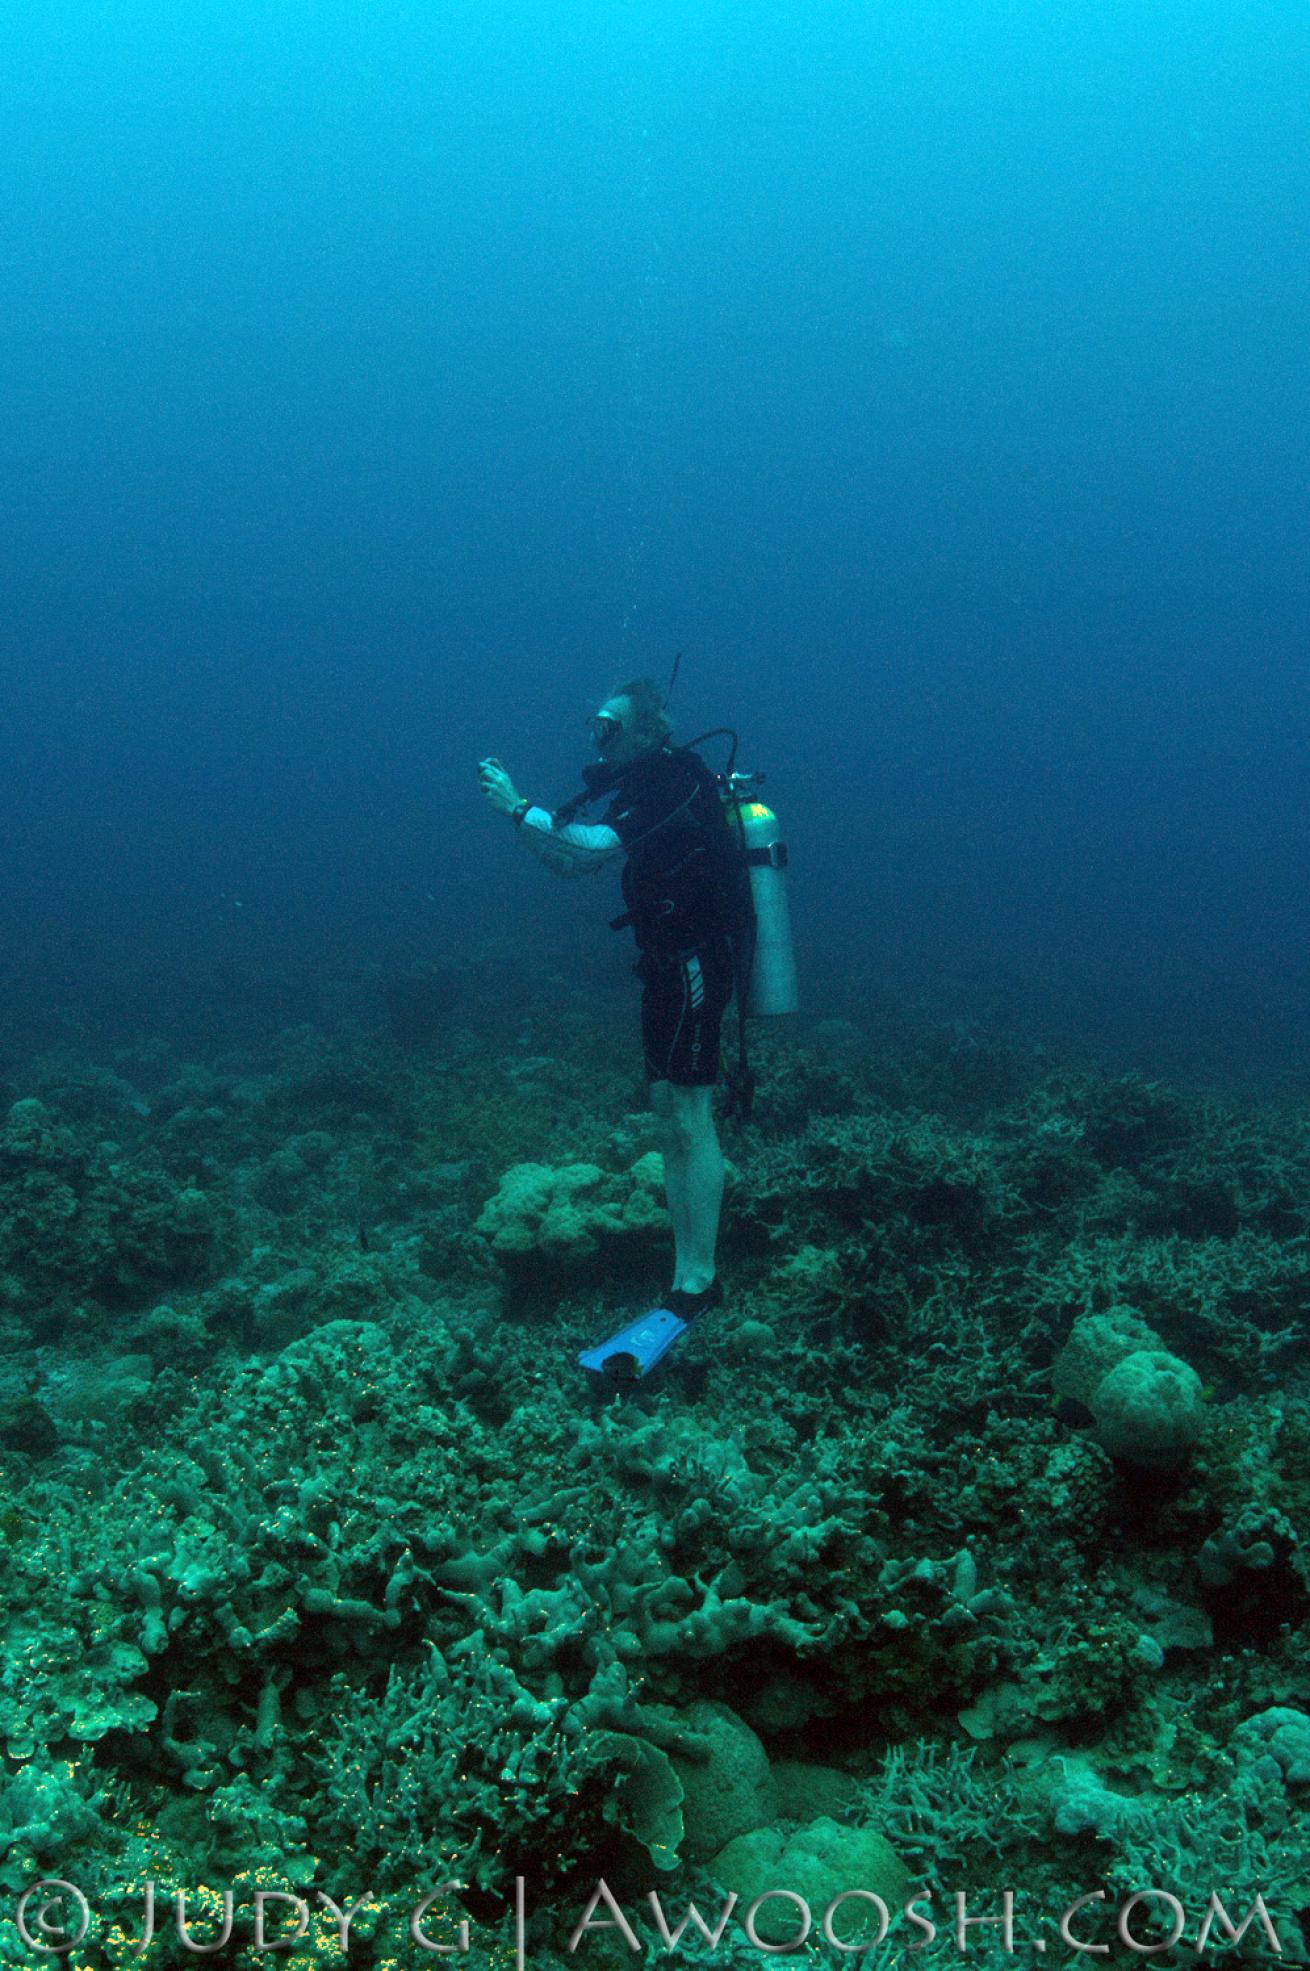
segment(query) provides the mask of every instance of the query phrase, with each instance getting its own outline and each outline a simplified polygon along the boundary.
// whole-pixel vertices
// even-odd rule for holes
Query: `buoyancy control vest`
[[[719,777],[691,749],[663,746],[624,768],[603,819],[617,834],[627,853],[622,879],[625,912],[616,925],[630,924],[642,953],[654,957],[690,951],[719,936],[744,941],[752,927],[751,891],[737,836],[724,808]]]

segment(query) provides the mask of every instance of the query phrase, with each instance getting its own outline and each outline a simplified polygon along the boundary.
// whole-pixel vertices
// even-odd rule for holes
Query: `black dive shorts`
[[[644,954],[638,969],[643,981],[641,1024],[646,1073],[649,1081],[666,1080],[681,1086],[713,1085],[719,1072],[721,1025],[734,988],[733,950],[727,939],[718,939],[687,953],[665,955]]]

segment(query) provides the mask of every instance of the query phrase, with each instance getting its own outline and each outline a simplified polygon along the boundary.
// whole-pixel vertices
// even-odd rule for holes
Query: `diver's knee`
[[[685,1098],[689,1092],[667,1081],[651,1084],[651,1101],[656,1121],[659,1148],[667,1156],[684,1156],[689,1152],[696,1134],[693,1113]]]
[[[666,1157],[685,1158],[691,1150],[695,1137],[685,1118],[674,1114],[659,1117],[657,1129],[659,1148]]]
[[[688,1151],[704,1144],[718,1142],[712,1107],[712,1092],[708,1087],[699,1086],[676,1088],[672,1116],[681,1146]]]
[[[713,1088],[701,1086],[694,1091],[697,1098],[694,1111],[694,1127],[697,1134],[701,1139],[718,1145],[718,1132],[713,1103]]]

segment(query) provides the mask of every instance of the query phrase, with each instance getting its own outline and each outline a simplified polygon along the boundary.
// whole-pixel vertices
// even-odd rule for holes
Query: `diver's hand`
[[[522,804],[522,799],[501,763],[492,757],[479,762],[478,775],[481,789],[492,808],[499,812],[509,814]]]

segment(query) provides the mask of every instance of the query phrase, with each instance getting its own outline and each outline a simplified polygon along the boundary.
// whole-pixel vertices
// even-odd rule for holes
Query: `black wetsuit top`
[[[627,854],[621,881],[627,916],[617,921],[631,924],[643,955],[669,957],[693,951],[717,939],[739,935],[749,916],[749,883],[732,834],[715,775],[694,750],[663,747],[634,762],[622,772],[603,820],[618,834]]]

